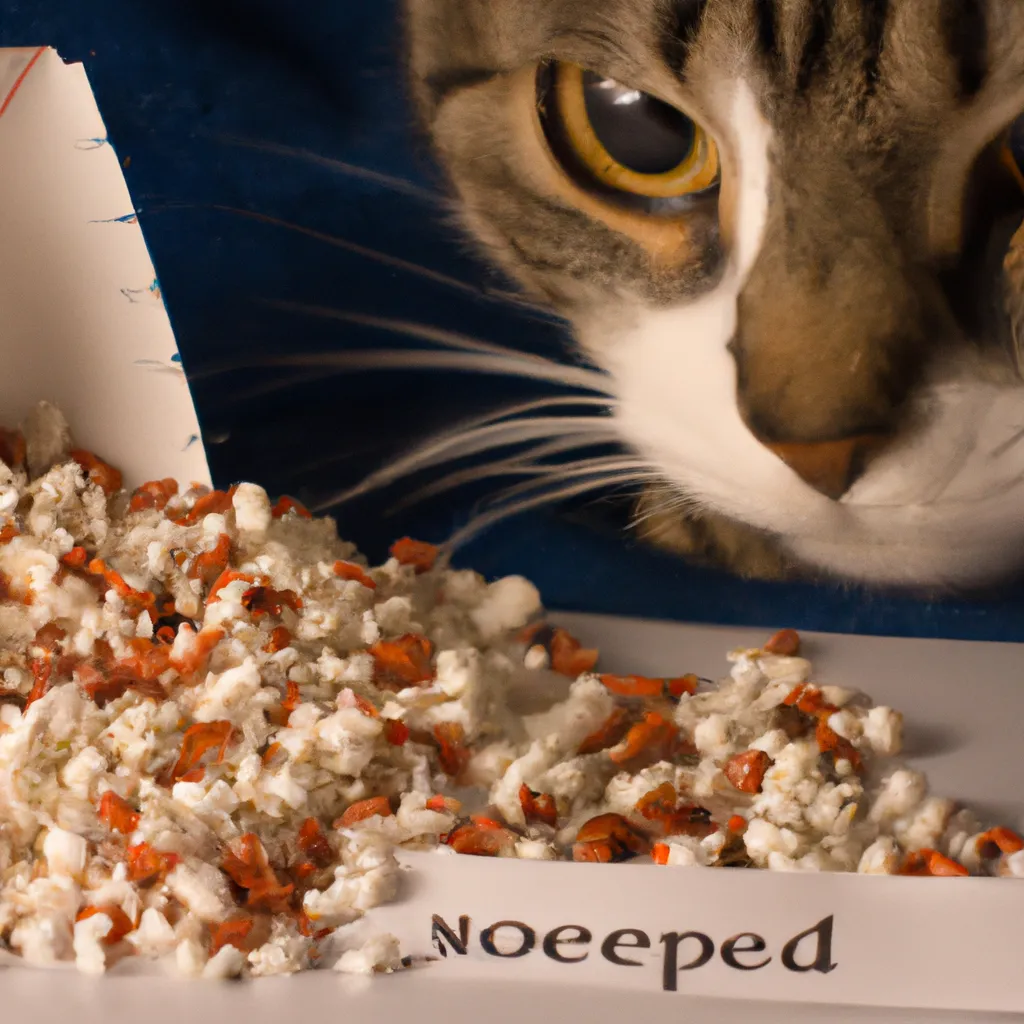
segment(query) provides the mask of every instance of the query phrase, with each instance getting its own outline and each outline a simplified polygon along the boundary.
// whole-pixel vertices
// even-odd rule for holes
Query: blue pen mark
[[[77,140],[74,145],[76,149],[83,151],[95,150],[107,145],[108,140],[105,136],[100,138],[89,138]]]
[[[132,224],[137,223],[137,212],[128,214],[117,217],[105,219],[91,220],[88,223],[117,223]]]
[[[176,352],[171,356],[171,362],[177,364],[181,365],[181,358],[180,353]]]
[[[181,450],[186,451],[200,440],[199,435],[195,434],[189,435],[189,437],[183,449]]]
[[[151,284],[145,288],[121,288],[121,294],[131,302],[136,304],[140,303],[159,304],[162,302],[162,294],[157,279],[154,278]]]

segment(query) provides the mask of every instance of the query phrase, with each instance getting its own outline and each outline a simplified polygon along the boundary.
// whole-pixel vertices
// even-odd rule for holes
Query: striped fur
[[[611,376],[622,440],[663,469],[662,492],[681,497],[645,518],[664,542],[692,551],[680,505],[697,510],[703,539],[712,521],[720,550],[772,549],[773,555],[733,563],[739,571],[776,574],[780,563],[871,580],[944,585],[982,582],[1024,567],[1024,446],[1024,395],[1015,354],[1024,306],[1019,292],[1024,195],[998,154],[1002,134],[1024,111],[1024,4],[1019,0],[406,0],[412,89],[469,231],[531,293],[571,321],[581,345]],[[694,200],[671,219],[625,208],[568,180],[537,130],[536,68],[549,59],[576,63],[675,105],[714,133],[723,155],[721,192]],[[884,439],[858,467],[840,501],[806,485],[773,451],[861,436]],[[729,529],[763,538],[759,545],[722,541]]]

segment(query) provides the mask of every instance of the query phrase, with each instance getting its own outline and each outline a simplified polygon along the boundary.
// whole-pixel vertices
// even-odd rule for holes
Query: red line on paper
[[[10,104],[31,70],[47,48],[46,46],[40,46],[30,59],[25,67],[18,76],[7,95],[0,104],[0,118],[5,113]]]

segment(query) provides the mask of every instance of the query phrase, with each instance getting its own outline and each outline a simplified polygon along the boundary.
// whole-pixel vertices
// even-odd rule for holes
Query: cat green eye
[[[648,200],[668,200],[704,192],[718,183],[720,167],[717,145],[704,130],[686,115],[652,96],[571,64],[557,63],[548,68],[547,128],[557,130],[559,155],[602,187]]]

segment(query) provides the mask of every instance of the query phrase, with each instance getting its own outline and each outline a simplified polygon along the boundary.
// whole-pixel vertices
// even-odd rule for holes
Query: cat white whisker
[[[493,509],[475,517],[463,527],[450,536],[443,546],[444,552],[448,555],[491,526],[526,511],[613,486],[639,482],[644,479],[631,472],[617,474],[611,474],[581,481],[537,495],[531,495],[504,507]]]
[[[383,370],[442,370],[539,380],[567,387],[602,393],[606,393],[607,382],[601,374],[555,363],[533,362],[505,355],[492,355],[462,352],[441,352],[404,349],[382,349],[361,351],[310,353],[259,357],[217,366],[190,375],[189,379],[194,382],[244,369],[255,369],[281,367],[318,367],[326,371],[363,372]]]
[[[399,479],[439,463],[447,462],[480,452],[550,437],[554,434],[573,434],[605,438],[610,432],[607,422],[598,417],[532,417],[504,422],[493,423],[440,436],[401,458],[397,459],[373,473],[357,485],[333,496],[318,504],[317,510],[348,501],[394,482]]]
[[[344,175],[370,182],[390,190],[411,196],[437,206],[448,208],[450,202],[444,195],[404,179],[360,165],[350,163],[305,149],[267,141],[261,141],[223,133],[200,132],[222,143],[267,153],[282,156],[325,167]]]
[[[205,208],[238,216],[287,230],[379,263],[486,300],[511,303],[511,299],[506,297],[505,293],[488,291],[472,284],[426,267],[337,236],[263,213],[220,204],[203,204]]]
[[[660,478],[659,472],[648,463],[642,460],[617,458],[613,456],[590,460],[581,460],[578,464],[568,463],[565,468],[557,466],[558,472],[545,475],[556,480],[595,477],[606,478],[611,475],[631,475],[636,481]],[[492,509],[511,499],[515,499],[521,496],[548,485],[549,480],[542,477],[512,485],[482,499],[479,508],[484,511]],[[594,465],[585,465],[593,460]]]
[[[523,475],[537,477],[560,478],[566,475],[563,471],[566,467],[575,467],[587,461],[595,463],[603,460],[576,460],[565,463],[545,464],[536,462],[537,458],[556,453],[595,445],[594,436],[584,435],[579,437],[562,439],[557,444],[539,445],[526,454],[483,464],[449,474],[430,484],[423,486],[405,497],[391,508],[391,512],[395,513],[472,482],[491,477]],[[610,433],[607,441],[614,441],[616,436]]]
[[[570,370],[579,368],[560,363],[538,354],[524,351],[470,337],[453,331],[411,321],[341,310],[336,308],[274,300],[271,304],[276,308],[294,311],[397,334],[455,350],[507,356],[536,364],[559,367]],[[590,389],[607,393],[608,379],[602,371],[590,369],[589,373],[600,380],[600,387]]]

